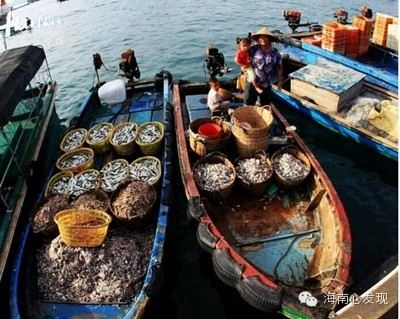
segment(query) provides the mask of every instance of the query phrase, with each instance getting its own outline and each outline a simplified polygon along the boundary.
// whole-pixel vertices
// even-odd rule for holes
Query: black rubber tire
[[[200,222],[198,225],[196,233],[196,237],[199,245],[202,249],[209,253],[212,253],[215,248],[217,242],[217,238],[211,233],[208,227],[208,225]]]
[[[260,281],[257,277],[248,277],[250,278],[245,278],[237,282],[236,288],[243,299],[249,304],[255,308],[264,312],[274,312],[279,309],[281,305],[282,293],[281,288],[274,289],[263,284]]]
[[[214,270],[218,278],[226,284],[232,287],[236,287],[236,285],[240,280],[243,269],[243,267],[234,261],[229,255],[227,249],[215,249],[212,254],[212,261]]]

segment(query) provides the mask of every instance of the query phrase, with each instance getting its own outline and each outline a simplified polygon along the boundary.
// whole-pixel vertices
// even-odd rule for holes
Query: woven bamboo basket
[[[110,200],[108,194],[103,191],[99,189],[93,189],[85,192],[79,196],[77,197],[75,201],[71,202],[71,208],[82,209],[89,209],[90,203],[85,202],[84,205],[86,207],[78,207],[81,206],[77,204],[77,202],[81,196],[88,195],[94,196],[92,197],[96,199],[96,201],[101,203],[101,208],[97,207],[97,208],[90,207],[90,209],[94,209],[98,210],[107,211],[109,208]]]
[[[62,178],[64,177],[69,179],[69,181],[70,183],[73,177],[73,173],[69,171],[61,171],[51,177],[47,184],[45,191],[45,197],[47,197],[58,194],[59,195],[69,195],[70,189],[70,187],[66,188],[64,192],[60,193],[56,193],[52,191],[54,184]]]
[[[197,185],[204,195],[208,198],[216,201],[223,200],[228,198],[233,188],[235,181],[236,177],[236,173],[234,165],[229,161],[229,159],[224,156],[224,154],[217,152],[213,152],[197,160],[193,166],[193,172],[195,181]],[[205,163],[212,164],[222,163],[228,167],[233,173],[233,178],[231,182],[224,188],[220,190],[216,191],[211,191],[204,189],[197,177],[196,171],[200,165]]]
[[[78,173],[84,170],[92,168],[94,164],[94,153],[92,149],[90,148],[82,148],[72,151],[68,152],[59,157],[56,163],[56,166],[59,170],[64,171],[70,171],[74,173]],[[78,165],[68,167],[64,167],[62,164],[63,162],[76,155],[84,155],[88,156],[88,159],[84,162]]]
[[[67,152],[83,147],[84,144],[86,140],[87,134],[87,130],[84,128],[77,128],[79,129],[72,130],[65,134],[60,144],[60,148],[63,152]],[[78,132],[82,133],[83,137],[82,141],[78,144],[72,147],[73,146],[68,146],[68,142],[72,135],[73,135]]]
[[[160,149],[161,148],[164,136],[164,131],[165,131],[163,123],[155,121],[151,121],[153,122],[146,122],[140,125],[138,129],[138,133],[136,138],[136,142],[140,149],[144,156],[145,155],[156,155]],[[153,125],[157,127],[157,129],[162,132],[161,133],[160,137],[154,141],[150,143],[143,143],[139,141],[139,135],[141,131],[149,125]]]
[[[106,236],[108,229],[108,227],[112,220],[111,216],[104,211],[96,210],[67,209],[56,214],[54,220],[58,227],[62,241],[67,245],[73,247],[95,247],[102,244]]]
[[[93,149],[95,153],[100,154],[107,152],[110,148],[111,147],[110,140],[111,134],[113,130],[114,127],[112,123],[104,122],[95,125],[88,130],[87,138],[86,139],[86,143]],[[91,138],[93,131],[97,129],[102,126],[106,126],[109,133],[106,137],[99,141],[93,141]]]
[[[240,185],[251,194],[260,195],[264,195],[267,188],[271,181],[271,177],[273,176],[273,166],[271,161],[266,154],[264,150],[259,150],[254,153],[254,155],[246,158],[254,158],[258,159],[263,162],[266,167],[267,167],[269,171],[269,175],[267,177],[265,181],[257,183],[251,183],[250,181],[242,179],[239,175],[238,170],[236,170],[239,184]],[[245,158],[237,158],[235,161],[235,169],[237,166],[239,161]]]
[[[232,125],[232,131],[238,151],[240,157],[250,157],[257,149],[262,149],[266,150],[269,144],[268,131],[272,123],[273,119],[271,111],[265,108],[256,106],[242,106],[234,111],[231,117]]]
[[[131,122],[123,122],[125,123],[121,123],[114,127],[114,128],[111,135],[110,142],[117,154],[121,156],[128,156],[133,154],[135,150],[135,146],[136,144],[135,140],[137,135],[138,127],[137,123]],[[131,140],[126,143],[121,144],[117,144],[114,140],[114,137],[115,133],[125,126],[130,126],[134,129],[134,134]]]
[[[275,178],[279,185],[284,188],[294,188],[302,184],[306,179],[310,173],[311,169],[311,165],[309,160],[306,155],[299,150],[294,146],[286,146],[276,151],[271,157],[274,168]],[[289,180],[282,176],[276,169],[278,155],[279,156],[284,153],[288,153],[292,155],[304,163],[307,168],[308,172],[306,175],[296,179]]]
[[[223,151],[227,147],[231,137],[231,129],[228,124],[218,117],[211,118],[200,118],[195,120],[190,123],[189,128],[189,143],[191,148],[194,152],[200,156],[203,156],[209,153],[216,151]],[[203,136],[198,133],[198,130],[200,126],[207,123],[215,123],[221,126],[223,133],[220,138],[210,139]]]
[[[146,160],[150,160],[154,161],[156,168],[157,172],[157,176],[156,177],[153,181],[147,183],[153,186],[157,185],[157,184],[160,180],[162,175],[162,171],[161,162],[157,157],[151,156],[144,156],[139,158],[138,158],[131,163],[130,170],[130,179],[132,180],[136,180],[138,179],[134,179],[132,175],[132,165],[138,163],[140,163]],[[141,180],[143,179],[139,179],[137,180]]]

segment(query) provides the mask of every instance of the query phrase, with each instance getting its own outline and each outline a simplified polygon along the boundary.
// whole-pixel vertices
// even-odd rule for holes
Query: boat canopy
[[[8,50],[0,54],[0,97],[0,127],[6,125],[12,116],[15,108],[23,97],[26,88],[37,72],[45,59],[45,54],[43,48],[32,45]]]

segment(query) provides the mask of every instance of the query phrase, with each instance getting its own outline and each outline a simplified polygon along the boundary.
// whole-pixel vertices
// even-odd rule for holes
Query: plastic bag
[[[398,132],[397,111],[398,107],[392,104],[392,102],[388,100],[383,100],[380,105],[380,112],[376,108],[372,108],[368,115],[368,122],[376,127],[381,130],[387,133],[391,139],[397,141],[398,139]]]
[[[126,97],[126,93],[125,84],[123,80],[122,79],[119,79],[105,83],[103,86],[100,87],[98,91],[98,95],[102,103],[113,104],[119,103],[125,101]]]

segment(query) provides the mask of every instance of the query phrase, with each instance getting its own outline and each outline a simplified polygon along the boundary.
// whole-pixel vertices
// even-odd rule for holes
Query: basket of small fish
[[[98,170],[94,169],[89,169],[80,172],[74,176],[72,180],[71,185],[70,195],[76,197],[90,190],[98,188],[99,182],[99,176],[100,172]]]
[[[160,180],[162,171],[161,164],[160,160],[153,156],[143,156],[133,161],[130,165],[130,179],[134,181],[142,181],[146,182],[151,185],[155,185]]]
[[[202,118],[196,119],[191,122],[189,126],[189,143],[191,148],[194,152],[200,156],[203,156],[209,153],[216,151],[221,151],[226,148],[231,137],[231,130],[229,124],[224,121],[218,117],[214,117],[212,118]],[[219,125],[221,128],[221,134],[216,138],[209,138],[199,133],[199,128],[204,125],[209,123]]]
[[[150,122],[146,122],[140,125],[138,129],[138,133],[136,138],[136,142],[138,145],[141,151],[144,155],[156,155],[160,148],[161,148],[164,135],[164,126],[162,123],[155,121]]]
[[[120,185],[128,180],[129,176],[129,164],[126,160],[122,159],[117,159],[112,161],[111,161],[104,165],[100,172],[100,187],[103,191],[108,192],[112,192],[116,190]]]
[[[67,196],[61,195],[57,195],[46,198],[42,201],[34,208],[31,216],[31,220],[32,228],[34,233],[40,233],[46,237],[57,236],[57,226],[54,221],[54,217],[58,212],[69,208],[69,204]]]
[[[226,199],[229,195],[234,185],[236,177],[236,173],[234,165],[221,153],[217,152],[213,152],[201,158],[194,164],[193,168],[194,178],[197,185],[204,194],[209,198],[217,201]]]
[[[87,136],[87,130],[83,128],[77,128],[79,129],[72,130],[65,134],[60,144],[60,148],[63,152],[67,152],[83,147],[84,144]]]
[[[280,149],[275,152],[272,156],[272,161],[275,174],[277,182],[280,186],[288,188],[292,188],[298,186],[303,183],[308,176],[311,171],[311,165],[309,159],[299,150],[294,146],[288,146]]]
[[[143,226],[150,219],[152,210],[157,198],[157,196],[155,188],[147,183],[142,181],[133,181],[121,185],[112,195],[110,203],[110,209],[114,216],[121,221],[131,227],[135,228]]]
[[[111,216],[105,212],[100,210],[80,209],[76,209],[75,208],[61,211],[54,216],[54,220],[58,227],[62,241],[68,246],[75,247],[95,247],[102,244],[106,236],[108,229],[108,227],[112,220]]]
[[[235,160],[235,167],[239,184],[245,189],[256,195],[263,195],[265,192],[270,182],[271,178],[273,174],[273,169],[272,162],[266,154],[264,150],[257,150],[253,156],[245,158],[239,158]]]
[[[111,135],[111,141],[110,139],[111,144],[118,155],[123,156],[128,156],[134,153],[135,149],[135,140],[137,135],[138,127],[136,123],[132,122],[125,122],[119,124],[115,126]]]
[[[106,211],[109,209],[109,196],[103,191],[99,189],[92,189],[82,194],[78,197],[70,204],[71,208],[84,209],[93,209],[97,210]]]
[[[73,177],[73,173],[69,171],[61,171],[51,177],[47,184],[45,191],[45,197],[47,197],[55,195],[64,195],[68,196],[71,190],[72,181]]]
[[[70,171],[74,173],[78,173],[84,170],[92,168],[94,164],[94,151],[90,148],[81,148],[65,153],[60,157],[58,159],[56,163],[56,167],[60,170],[65,171]]]
[[[99,154],[107,152],[110,148],[110,138],[114,127],[112,123],[104,122],[103,123],[99,123],[89,129],[86,139],[86,143],[93,149],[95,153]]]

